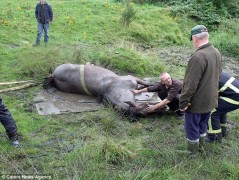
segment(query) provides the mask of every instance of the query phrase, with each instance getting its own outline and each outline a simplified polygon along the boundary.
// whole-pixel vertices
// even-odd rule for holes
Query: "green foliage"
[[[123,24],[124,27],[128,28],[131,22],[134,20],[136,12],[133,6],[133,5],[134,4],[129,1],[127,1],[126,4],[126,6],[121,15],[121,19],[120,19],[122,24]]]
[[[234,35],[239,31],[239,27],[238,24],[239,22],[237,18],[229,20],[224,20],[220,26],[220,29],[218,29],[217,33],[212,35],[215,42],[215,46],[219,48],[221,52],[225,53],[223,54],[231,55],[235,57],[239,57],[239,45],[238,40],[239,42],[239,37]]]
[[[106,52],[101,51],[90,58],[92,63],[95,64],[100,64],[109,69],[117,69],[119,74],[132,74],[142,76],[150,75],[153,76],[158,76],[159,72],[162,72],[164,69],[163,65],[160,62],[160,60],[152,60],[145,57],[140,56],[136,51],[129,49],[121,48],[117,48]],[[150,63],[150,61],[154,61],[154,63]],[[131,64],[130,66],[128,65]]]
[[[173,5],[173,8],[177,8],[176,12],[177,11],[183,11],[192,15],[193,15],[192,18],[198,12],[197,16],[201,15],[202,20],[210,20],[211,23],[213,18],[217,18],[217,22],[220,15],[220,18],[226,17],[227,18],[237,18],[239,14],[239,0],[233,0],[235,1],[227,0],[134,0],[133,2],[142,4],[143,3],[147,3],[157,5],[157,4],[161,6],[161,5],[165,4],[169,5]],[[186,10],[188,8],[184,6],[190,6],[190,9]],[[210,15],[214,17],[208,17],[206,16],[211,16]],[[194,14],[193,11],[197,11]],[[208,14],[202,14],[204,13],[210,13]]]
[[[180,1],[176,3],[175,4],[171,9],[173,15],[176,16],[185,16],[193,19],[199,23],[203,24],[209,27],[213,27],[219,25],[221,21],[221,18],[217,11],[216,7],[210,2],[198,3],[197,0],[193,0],[191,1]]]
[[[45,47],[43,47],[33,48],[31,52],[29,49],[22,49],[21,53],[22,54],[16,57],[16,61],[15,63],[11,65],[17,69],[15,72],[17,74],[21,77],[28,77],[34,79],[42,79],[43,77],[47,77],[49,70],[54,70],[58,65],[66,63],[80,64],[84,64],[89,61],[87,53],[85,49],[84,48],[74,47],[73,45],[71,49],[65,49],[63,52],[64,47],[56,47],[49,46]],[[37,56],[37,61],[36,59]]]
[[[235,1],[227,0],[211,0],[213,4],[217,9],[219,11],[220,15],[231,18],[237,18],[239,15],[239,0],[233,0]]]
[[[102,154],[104,158],[108,163],[116,165],[121,165],[127,162],[132,156],[132,159],[135,155],[133,153],[123,146],[115,143],[116,142],[111,142],[113,141],[109,139],[103,144],[102,149]]]

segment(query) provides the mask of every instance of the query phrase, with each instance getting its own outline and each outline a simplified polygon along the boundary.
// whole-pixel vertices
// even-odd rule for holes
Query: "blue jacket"
[[[219,98],[223,99],[228,102],[230,103],[239,105],[239,80],[233,77],[226,73],[222,72],[221,75],[221,77],[219,83]]]
[[[41,19],[41,13],[40,15],[41,11],[40,13],[41,8],[41,4],[39,2],[36,6],[35,11],[35,16],[38,22],[43,23],[48,23],[52,21],[53,19],[53,12],[51,6],[47,3],[44,4],[44,19]]]

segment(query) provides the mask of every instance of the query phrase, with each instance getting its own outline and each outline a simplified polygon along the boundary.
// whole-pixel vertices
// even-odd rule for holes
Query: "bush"
[[[238,40],[239,42],[239,37],[234,35],[239,31],[239,29],[238,25],[239,21],[236,17],[235,19],[225,20],[222,23],[218,29],[213,36],[214,44],[215,46],[219,48],[221,52],[227,55],[233,56],[235,57],[239,57],[239,45]]]
[[[184,16],[189,17],[197,21],[197,22],[205,25],[211,29],[220,24],[221,20],[221,19],[215,7],[216,6],[213,6],[212,2],[206,2],[202,4],[197,3],[197,0],[192,0],[192,1],[185,3],[187,2],[176,3],[178,4],[171,9],[172,15],[177,16]]]
[[[229,1],[231,0],[166,0],[134,0],[135,3],[143,3],[156,4],[161,4],[159,5],[165,4],[172,7],[172,14],[175,15],[184,16],[189,17],[211,28],[214,28],[214,26],[218,26],[223,18],[238,18],[239,16],[239,0]]]
[[[124,27],[128,28],[130,23],[132,22],[135,16],[136,12],[134,9],[133,4],[129,2],[127,2],[126,5],[126,7],[122,13],[121,18],[121,23],[122,23]]]

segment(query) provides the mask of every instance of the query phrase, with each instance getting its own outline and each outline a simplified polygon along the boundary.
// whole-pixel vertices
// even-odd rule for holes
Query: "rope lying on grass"
[[[1,88],[0,93],[4,92],[17,90],[22,89],[33,86],[37,85],[38,84],[30,80],[28,81],[22,81],[6,82],[0,82],[0,85],[5,85],[18,84],[25,83],[25,84],[13,87],[2,89]]]

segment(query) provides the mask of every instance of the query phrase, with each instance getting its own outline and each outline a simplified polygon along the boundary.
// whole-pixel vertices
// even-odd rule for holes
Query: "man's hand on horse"
[[[150,106],[145,109],[147,113],[148,112],[152,112],[156,110],[156,109],[155,105],[148,105]]]
[[[138,94],[139,92],[139,90],[135,89],[131,89],[131,92],[135,93],[133,94]]]

